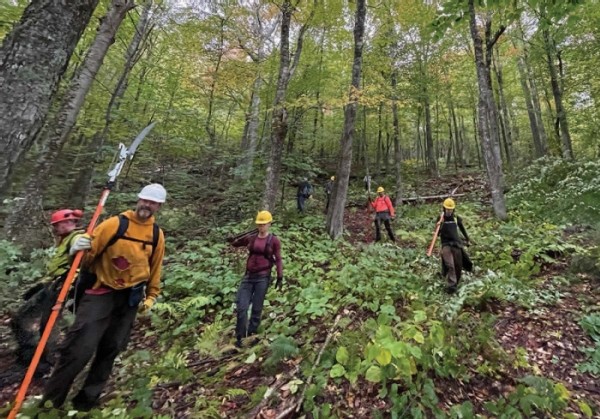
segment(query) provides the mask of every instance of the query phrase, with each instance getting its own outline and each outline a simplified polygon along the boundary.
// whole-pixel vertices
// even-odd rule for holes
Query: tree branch
[[[495,33],[493,38],[487,43],[486,47],[488,50],[493,48],[493,47],[500,37],[505,31],[507,26],[501,25],[497,32]]]

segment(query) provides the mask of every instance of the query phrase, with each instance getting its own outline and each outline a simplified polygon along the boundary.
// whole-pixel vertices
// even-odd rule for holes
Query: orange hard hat
[[[68,209],[62,209],[64,210],[59,210],[55,212],[51,215],[51,224],[53,225],[62,221],[69,220],[77,220],[81,219],[83,215],[83,211],[78,209],[74,210]]]

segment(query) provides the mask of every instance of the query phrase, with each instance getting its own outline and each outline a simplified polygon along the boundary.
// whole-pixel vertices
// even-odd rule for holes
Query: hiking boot
[[[448,285],[446,288],[446,292],[449,294],[454,294],[457,290],[457,285]]]
[[[75,410],[82,412],[87,412],[89,411],[98,405],[98,400],[91,400],[79,393],[73,398],[72,403]]]

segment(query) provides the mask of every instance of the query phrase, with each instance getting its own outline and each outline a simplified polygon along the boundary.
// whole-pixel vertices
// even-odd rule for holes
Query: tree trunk
[[[5,38],[0,49],[0,150],[0,199],[5,195],[10,184],[14,168],[31,146],[48,112],[49,107],[75,47],[90,19],[99,0],[80,0],[58,1],[32,0],[24,12],[19,23]]]
[[[258,142],[258,133],[260,109],[261,102],[260,95],[260,89],[262,85],[262,78],[259,73],[253,83],[250,106],[248,117],[246,122],[245,133],[242,147],[244,155],[241,165],[240,177],[245,178],[252,173],[253,163],[257,148]]]
[[[493,66],[497,81],[498,91],[498,101],[500,105],[500,111],[499,113],[503,136],[506,160],[509,168],[512,169],[512,163],[513,159],[512,152],[513,135],[511,126],[510,117],[504,93],[504,89],[502,69],[499,57],[497,59],[493,54]],[[499,53],[496,49],[496,57]]]
[[[15,208],[7,219],[4,228],[6,236],[14,240],[25,238],[30,242],[43,243],[44,237],[39,236],[45,230],[38,227],[45,223],[45,217],[40,218],[41,213],[37,210],[43,207],[43,198],[56,161],[75,124],[80,110],[91,87],[95,77],[102,64],[109,47],[114,43],[115,35],[127,12],[136,6],[133,0],[113,0],[106,15],[102,19],[95,38],[69,88],[64,97],[56,118],[49,129],[47,138],[42,140],[43,149],[25,186],[25,199],[18,202]],[[23,218],[31,221],[25,225],[22,222]]]
[[[431,107],[429,97],[427,91],[424,99],[425,121],[426,149],[426,153],[427,165],[429,172],[430,176],[437,177],[439,176],[439,173],[437,163],[437,159],[435,155],[432,131],[431,118]]]
[[[455,170],[459,166],[464,169],[463,152],[460,142],[459,127],[457,122],[456,113],[454,107],[453,101],[450,99],[449,105],[450,113],[449,117],[451,118],[451,124],[453,128],[453,133],[455,153]]]
[[[216,62],[214,70],[210,76],[211,81],[210,82],[208,101],[207,116],[205,122],[205,130],[208,136],[210,145],[213,146],[216,144],[216,134],[213,119],[214,98],[218,80],[219,72],[225,50],[224,45],[224,28],[226,20],[224,18],[220,18],[220,26],[219,43]]]
[[[493,39],[490,33],[492,21],[486,18],[486,49],[484,57],[483,41],[477,27],[474,0],[469,0],[470,25],[470,32],[474,45],[475,61],[479,91],[479,99],[478,103],[479,113],[479,135],[491,190],[493,208],[496,216],[502,220],[508,219],[503,189],[504,181],[499,146],[499,140],[497,122],[497,112],[492,92],[490,71],[491,57],[491,48],[503,31],[503,27]]]
[[[336,174],[337,183],[336,181],[332,194],[331,203],[327,215],[327,232],[332,239],[336,239],[342,236],[345,205],[348,189],[352,158],[352,145],[354,133],[357,108],[358,95],[360,87],[361,74],[362,70],[362,60],[363,40],[365,27],[366,7],[366,0],[356,0],[356,9],[354,31],[354,57],[352,69],[352,77],[348,103],[345,107],[344,114],[344,128],[341,139],[340,157]]]
[[[394,206],[400,205],[402,201],[402,178],[401,174],[402,158],[402,153],[400,139],[399,117],[397,99],[397,79],[398,73],[396,69],[393,69],[391,76],[392,98],[392,116],[393,130],[392,134],[394,147],[394,158],[395,180],[395,199]]]
[[[531,93],[525,71],[525,66],[523,57],[519,55],[517,62],[517,67],[518,69],[521,87],[523,91],[524,99],[526,105],[530,128],[532,133],[533,146],[536,159],[546,154],[546,151],[542,145],[538,124],[532,100]]]
[[[95,133],[86,148],[85,156],[88,160],[97,164],[102,163],[102,149],[114,117],[115,112],[119,109],[122,99],[127,89],[130,73],[141,56],[144,43],[148,36],[151,30],[150,21],[150,16],[152,0],[145,0],[141,14],[136,26],[135,32],[129,44],[125,54],[125,64],[111,96],[105,114],[105,124],[102,131]],[[69,202],[74,206],[81,207],[85,204],[94,174],[95,164],[88,164],[80,170],[71,190],[69,198]]]
[[[382,171],[381,167],[381,163],[383,152],[382,135],[383,137],[382,114],[383,114],[384,102],[380,101],[378,109],[378,128],[376,158],[376,166],[375,173],[378,178]]]
[[[574,159],[570,134],[568,126],[566,111],[563,105],[562,95],[563,93],[558,78],[557,70],[554,61],[556,54],[556,50],[554,42],[549,33],[548,29],[544,29],[543,32],[544,45],[547,58],[547,62],[551,80],[552,91],[555,103],[556,111],[556,123],[560,129],[560,134],[562,154],[563,158],[570,160]]]
[[[294,9],[291,0],[284,0],[281,9],[282,14],[280,44],[280,64],[275,96],[272,109],[271,147],[268,165],[266,171],[265,189],[262,201],[262,208],[273,211],[275,207],[281,172],[283,148],[288,129],[287,111],[285,105],[285,99],[289,82],[297,66],[302,51],[303,39],[308,23],[312,18],[316,7],[313,8],[307,21],[300,29],[296,43],[296,49],[292,61],[290,55],[289,39],[291,19]]]

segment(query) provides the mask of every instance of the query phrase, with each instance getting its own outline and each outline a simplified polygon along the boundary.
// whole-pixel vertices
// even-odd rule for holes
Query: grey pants
[[[453,286],[458,285],[461,278],[463,261],[462,256],[462,248],[445,245],[442,248],[442,273],[447,279],[448,285]]]
[[[260,323],[264,301],[268,288],[271,276],[267,275],[251,279],[247,274],[242,280],[237,294],[236,309],[237,313],[236,336],[238,340],[257,332]],[[250,320],[248,323],[248,308],[252,305]]]
[[[59,361],[45,386],[43,402],[50,400],[55,407],[60,407],[64,402],[72,384],[75,379],[95,353],[95,357],[83,386],[76,398],[79,403],[92,404],[96,403],[110,375],[116,356],[125,349],[129,340],[131,329],[137,313],[137,304],[133,307],[129,305],[130,290],[126,289],[101,295],[84,295],[77,309],[75,322],[69,331],[62,346]]]

